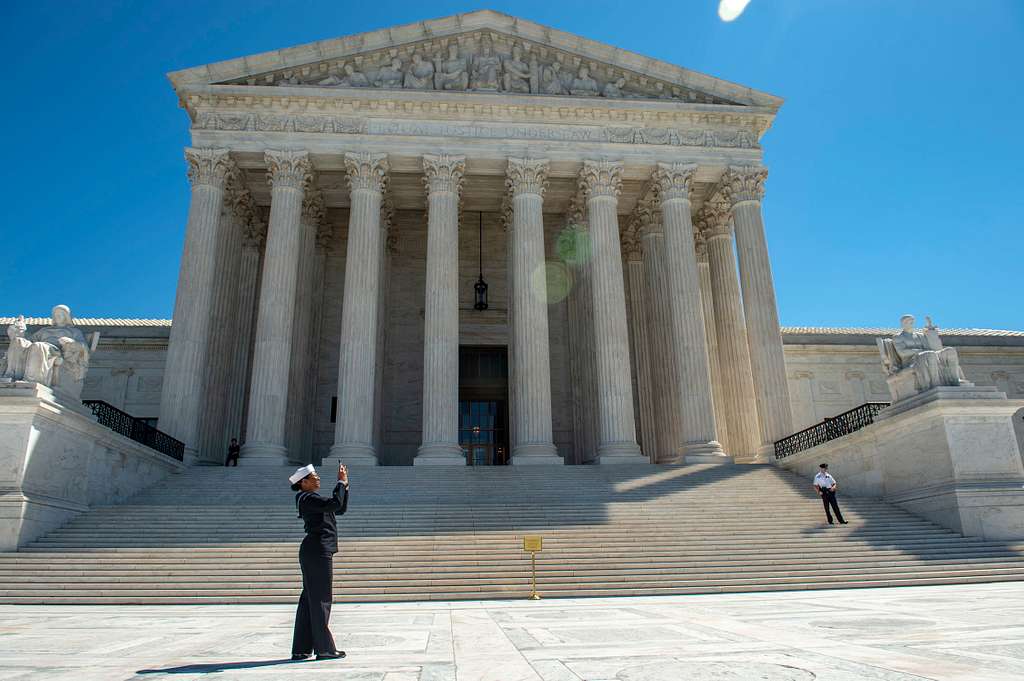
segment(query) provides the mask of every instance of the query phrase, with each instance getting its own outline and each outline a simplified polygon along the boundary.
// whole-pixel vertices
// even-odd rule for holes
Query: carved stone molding
[[[351,191],[362,190],[368,190],[383,193],[386,189],[388,181],[389,162],[386,154],[375,154],[367,152],[361,153],[345,153],[344,162]]]
[[[585,160],[579,175],[579,187],[587,199],[603,196],[616,198],[621,194],[623,163],[621,162],[602,160],[598,161],[590,160]]]
[[[441,192],[452,192],[461,195],[462,186],[465,172],[465,157],[445,154],[423,156],[424,178],[424,183],[428,193]]]
[[[732,206],[745,201],[762,201],[764,194],[764,185],[768,172],[766,168],[755,166],[730,166],[721,178],[719,192]]]
[[[197,148],[188,147],[183,151],[188,165],[187,175],[191,185],[209,185],[220,189],[224,189],[232,176],[237,172],[236,167],[227,149]]]
[[[303,197],[302,216],[303,220],[315,226],[319,226],[324,218],[326,211],[323,195],[321,191],[315,189],[306,192]]]
[[[266,150],[264,154],[266,164],[268,169],[267,178],[272,188],[284,187],[301,190],[305,190],[312,181],[312,165],[307,151],[288,151]]]
[[[549,164],[548,159],[531,159],[509,158],[506,179],[506,187],[513,196],[520,194],[537,194],[543,197],[548,185],[548,180],[547,176]]]
[[[697,164],[665,163],[659,162],[652,175],[661,202],[679,199],[690,200],[690,193],[697,168]]]

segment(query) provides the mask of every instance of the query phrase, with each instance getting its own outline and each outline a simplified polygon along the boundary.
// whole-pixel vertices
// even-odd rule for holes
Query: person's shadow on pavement
[[[289,658],[284,659],[243,661],[235,662],[193,664],[159,669],[145,669],[136,671],[136,675],[163,674],[198,674],[215,673],[232,670],[255,668],[287,664],[297,664],[311,660],[293,660]]]

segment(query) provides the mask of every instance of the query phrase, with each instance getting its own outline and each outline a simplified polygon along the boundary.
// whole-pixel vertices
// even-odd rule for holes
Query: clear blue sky
[[[43,314],[56,302],[69,303],[78,316],[169,317],[171,312],[189,201],[182,148],[189,143],[188,121],[164,75],[171,70],[486,6],[782,96],[787,100],[763,141],[770,172],[765,211],[781,319],[787,325],[894,325],[902,312],[932,315],[938,325],[1024,329],[1024,141],[1024,2],[1017,0],[753,0],[744,15],[729,25],[717,19],[717,0],[630,2],[426,2],[207,2],[15,2],[6,6],[2,40],[10,64],[4,76],[4,143],[2,241],[6,248],[0,274],[0,314]]]

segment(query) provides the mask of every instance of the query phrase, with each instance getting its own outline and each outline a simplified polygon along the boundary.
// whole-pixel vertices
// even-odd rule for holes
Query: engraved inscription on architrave
[[[488,31],[478,31],[455,37],[417,42],[287,69],[282,69],[223,83],[286,87],[365,88],[490,92],[626,99],[651,99],[728,105],[736,103],[720,97],[518,38]]]

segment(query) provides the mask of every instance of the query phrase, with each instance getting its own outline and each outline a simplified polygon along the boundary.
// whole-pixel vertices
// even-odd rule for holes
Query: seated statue
[[[590,76],[589,69],[585,66],[581,66],[578,73],[578,77],[574,79],[570,91],[571,95],[582,96],[597,96],[599,93],[599,87],[597,81]]]
[[[415,89],[433,89],[435,68],[432,62],[423,59],[419,53],[413,53],[412,60],[409,69],[405,74],[404,83],[404,88]]]
[[[897,402],[937,386],[949,386],[972,385],[966,381],[960,366],[956,349],[944,348],[930,317],[926,317],[927,325],[923,331],[914,331],[915,318],[908,314],[900,318],[902,330],[889,339],[876,339],[893,402]]]
[[[379,69],[376,82],[377,87],[384,88],[402,88],[404,75],[402,72],[402,62],[397,58],[393,58],[389,65],[384,66]]]
[[[522,60],[522,48],[516,43],[512,48],[511,56],[505,59],[503,63],[503,88],[506,92],[527,93],[531,92],[531,67]]]
[[[8,327],[8,335],[11,341],[2,378],[8,381],[26,381],[39,383],[60,391],[74,398],[79,398],[91,355],[95,350],[99,337],[99,333],[93,333],[89,339],[75,326],[69,307],[62,305],[53,307],[51,319],[52,325],[41,328],[28,339],[24,337],[27,328],[23,317]]]
[[[448,47],[447,60],[438,57],[435,62],[435,88],[441,90],[464,90],[468,88],[469,80],[466,58],[460,56],[457,42],[451,42]]]

